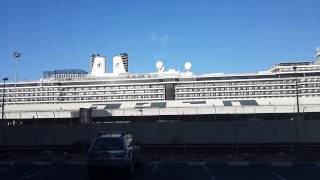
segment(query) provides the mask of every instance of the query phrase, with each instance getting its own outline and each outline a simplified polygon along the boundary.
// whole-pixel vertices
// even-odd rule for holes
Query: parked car
[[[116,168],[120,169],[125,170],[127,174],[132,175],[134,174],[135,165],[139,165],[139,159],[140,147],[136,145],[134,139],[132,135],[125,132],[102,132],[97,135],[92,142],[88,152],[88,160],[87,164],[89,176],[94,177],[98,174],[104,173],[105,170],[112,168]]]

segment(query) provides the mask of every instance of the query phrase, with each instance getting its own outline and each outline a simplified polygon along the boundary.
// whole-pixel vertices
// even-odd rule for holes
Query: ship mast
[[[316,64],[319,65],[320,65],[320,48],[319,46],[316,50]]]

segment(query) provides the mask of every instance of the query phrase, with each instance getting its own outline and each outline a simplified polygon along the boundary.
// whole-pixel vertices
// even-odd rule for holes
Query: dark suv
[[[134,172],[134,166],[139,163],[139,153],[140,149],[139,146],[135,145],[134,139],[132,135],[125,132],[101,132],[94,139],[89,149],[88,156],[88,160],[87,164],[89,176],[94,177],[98,174],[102,173],[109,168],[117,168],[125,170],[128,174],[132,175]]]

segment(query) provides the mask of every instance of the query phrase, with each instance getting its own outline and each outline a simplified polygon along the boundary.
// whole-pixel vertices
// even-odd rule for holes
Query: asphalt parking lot
[[[143,163],[140,167],[136,168],[136,172],[134,176],[130,177],[126,176],[119,171],[110,171],[107,175],[99,177],[99,179],[119,179],[123,180],[128,179],[151,180],[164,180],[162,179],[183,180],[247,180],[320,180],[320,167],[316,166],[311,166],[307,164],[302,164],[280,163],[272,165],[264,163],[232,162],[225,162],[221,163],[211,162],[174,162],[151,161]],[[22,162],[7,162],[5,163],[0,163],[0,180],[57,180],[70,179],[85,180],[89,180],[90,178],[87,173],[85,162]]]

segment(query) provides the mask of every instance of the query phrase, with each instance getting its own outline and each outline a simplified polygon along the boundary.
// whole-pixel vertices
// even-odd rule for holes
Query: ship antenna
[[[320,48],[319,46],[316,50],[316,64],[320,65]]]

